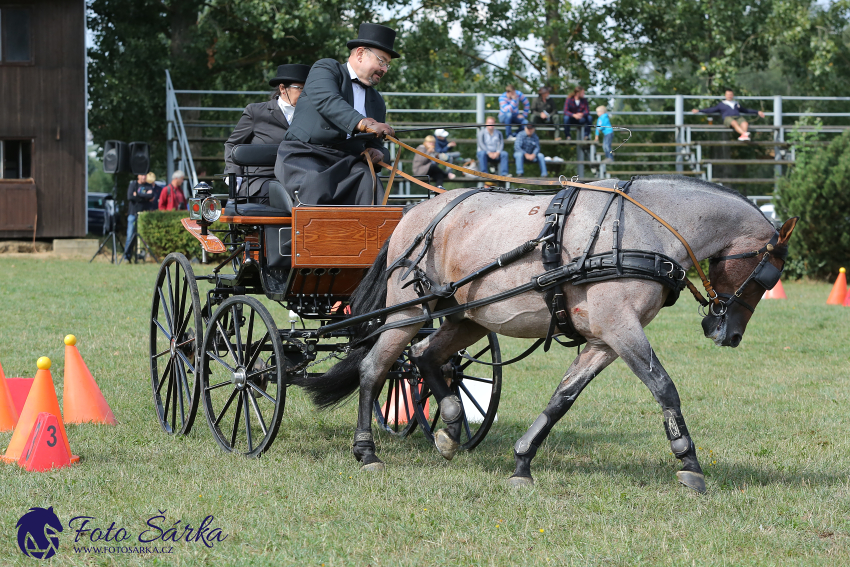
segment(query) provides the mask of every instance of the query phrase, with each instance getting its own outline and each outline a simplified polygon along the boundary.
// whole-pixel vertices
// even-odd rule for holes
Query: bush
[[[190,259],[201,257],[201,247],[199,241],[187,230],[181,225],[181,219],[188,217],[188,211],[146,211],[139,214],[137,220],[137,228],[140,235],[147,243],[153,253],[161,259],[171,252],[180,252]],[[227,228],[223,223],[215,223],[210,227],[217,230]]]
[[[778,183],[776,207],[782,218],[801,217],[790,240],[787,272],[792,278],[806,276],[834,280],[840,267],[850,265],[850,131],[846,131],[827,146],[802,148],[797,157],[796,166]]]

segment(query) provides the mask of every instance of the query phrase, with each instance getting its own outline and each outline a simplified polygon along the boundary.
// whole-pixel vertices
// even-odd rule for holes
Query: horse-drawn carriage
[[[203,184],[189,203],[190,218],[183,220],[184,227],[200,241],[205,253],[217,259],[208,274],[196,274],[187,257],[175,252],[164,259],[155,282],[150,329],[150,360],[154,405],[161,427],[172,436],[188,434],[201,404],[214,438],[224,450],[257,457],[270,447],[276,436],[284,412],[286,391],[295,378],[323,374],[315,371],[323,361],[345,355],[352,333],[347,327],[319,336],[318,327],[348,318],[350,297],[402,216],[403,206],[306,206],[295,203],[276,180],[270,180],[268,205],[247,202],[236,194],[236,174],[229,175],[229,195],[224,204]],[[430,439],[439,418],[439,410],[406,351],[393,365],[374,407],[374,418],[380,428],[394,436],[406,437],[419,425]],[[464,400],[470,416],[464,421],[463,448],[472,449],[483,439],[495,419],[501,387],[501,369],[497,366],[485,366],[463,359],[459,352],[442,369],[453,392]],[[248,167],[274,165],[277,146],[245,145],[234,148],[233,160],[248,177]],[[499,363],[500,351],[496,335],[491,332],[475,349],[475,360]],[[289,310],[289,320],[276,322],[268,308],[272,301]],[[421,329],[414,342],[435,331],[431,326]],[[228,225],[222,231],[209,228],[215,221]],[[376,193],[374,203],[383,202]]]

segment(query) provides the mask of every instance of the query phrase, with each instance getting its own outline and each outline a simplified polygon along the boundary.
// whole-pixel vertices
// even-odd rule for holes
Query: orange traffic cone
[[[69,335],[64,338],[65,346],[65,362],[63,404],[65,423],[96,423],[112,425],[117,424],[112,411],[87,367],[75,345],[76,341],[75,335]]]
[[[0,364],[0,431],[12,431],[17,423],[19,415],[16,409],[3,372],[2,364]]]
[[[847,292],[846,270],[842,267],[831,291],[827,300],[827,305],[843,305]]]
[[[850,307],[850,291],[847,291],[849,292],[845,294],[845,298],[843,304],[843,306],[848,307]]]
[[[38,371],[5,454],[1,459],[6,462],[17,462],[22,455],[30,434],[38,419],[39,412],[49,412],[58,418],[58,434],[61,434],[62,440],[72,463],[78,461],[80,457],[72,455],[66,432],[61,417],[61,413],[53,382],[52,376],[49,370],[51,363],[50,358],[42,357],[37,360]]]
[[[763,294],[763,299],[787,299],[784,289],[780,280],[772,289],[766,291],[764,295]]]
[[[30,434],[24,449],[18,461],[19,466],[30,472],[35,471],[43,472],[56,468],[66,467],[72,465],[71,456],[64,443],[59,442],[57,437],[61,421],[53,414],[46,412],[42,412],[38,414],[36,423]]]
[[[388,425],[397,424],[407,424],[410,420],[415,419],[414,406],[410,388],[406,381],[401,381],[401,389],[406,399],[399,399],[398,389],[394,389],[389,392],[388,399],[381,409],[381,414],[388,417],[386,419]],[[424,412],[426,416],[429,414],[429,400],[426,399],[425,403]],[[396,420],[396,411],[397,413],[397,423]],[[398,408],[395,407],[398,403]]]

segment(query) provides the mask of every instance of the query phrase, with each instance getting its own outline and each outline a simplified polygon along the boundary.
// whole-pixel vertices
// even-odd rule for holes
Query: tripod
[[[155,262],[159,263],[159,261],[155,254],[153,253],[145,240],[139,233],[135,225],[133,232],[127,243],[127,246],[124,253],[118,263],[120,265],[126,257],[128,262],[137,263],[138,259],[136,251],[138,246],[137,241],[140,240],[148,254],[153,258]]]
[[[115,233],[117,212],[115,202],[115,197],[117,190],[117,177],[113,173],[114,185],[113,183],[112,195],[106,198],[105,208],[106,220],[108,222],[109,232],[100,244],[97,251],[90,260],[90,263],[98,256],[105,245],[111,239],[112,243],[111,252],[111,263],[115,264],[117,251],[116,244],[121,244],[120,238]]]

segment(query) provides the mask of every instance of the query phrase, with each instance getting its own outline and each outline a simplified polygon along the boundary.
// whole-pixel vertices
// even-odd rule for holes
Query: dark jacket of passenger
[[[236,127],[224,145],[225,169],[224,174],[233,172],[243,177],[242,167],[235,165],[232,161],[232,153],[235,146],[243,144],[279,144],[284,138],[289,125],[279,105],[277,95],[271,101],[249,104],[245,109]],[[258,176],[250,181],[249,194],[253,195],[257,192],[264,181],[269,177],[274,178],[274,166],[270,167],[253,167],[247,168],[247,172],[251,177]]]

